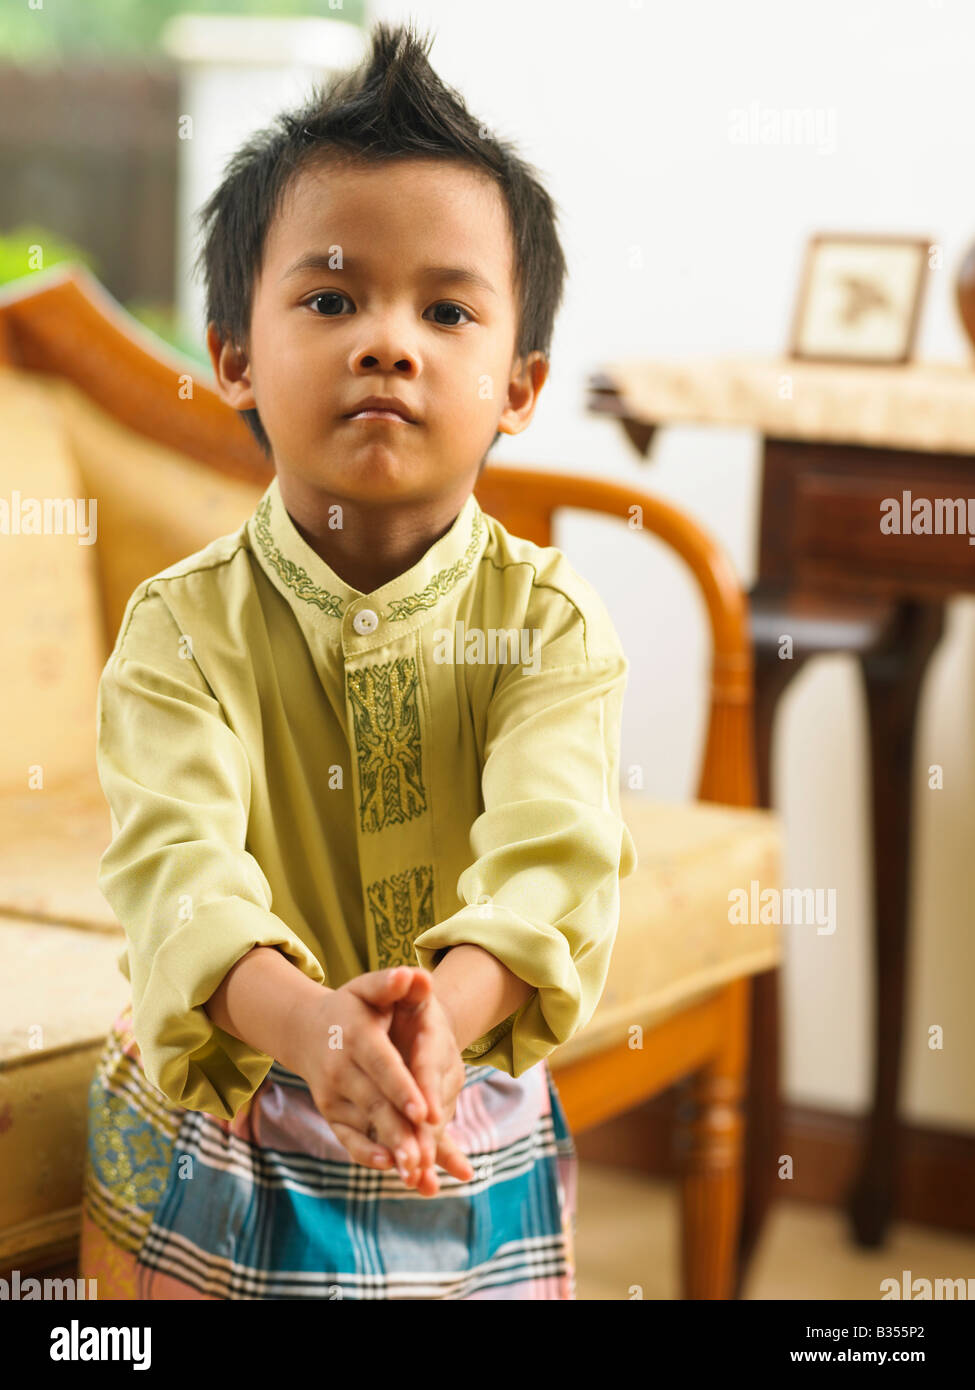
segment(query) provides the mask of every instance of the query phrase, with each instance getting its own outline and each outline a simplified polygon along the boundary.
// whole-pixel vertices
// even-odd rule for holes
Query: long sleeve
[[[619,809],[619,734],[628,664],[611,630],[598,632],[598,654],[594,657],[578,624],[544,645],[545,659],[538,670],[517,664],[500,677],[488,709],[482,780],[483,811],[471,826],[470,841],[474,862],[460,875],[456,890],[466,906],[418,936],[414,944],[420,964],[432,970],[443,948],[464,943],[480,945],[536,990],[521,1008],[462,1053],[465,1062],[495,1066],[516,1078],[589,1022],[604,987],[619,921],[619,881],[636,867],[636,851]]]
[[[271,909],[272,894],[260,865],[245,848],[251,792],[249,764],[240,740],[229,726],[192,653],[191,646],[157,591],[139,588],[129,601],[118,642],[100,678],[97,706],[97,762],[100,782],[110,806],[114,837],[100,864],[98,885],[126,933],[128,948],[119,965],[132,984],[134,1029],[147,1077],[173,1103],[231,1120],[268,1074],[272,1060],[212,1024],[203,1006],[231,967],[255,945],[276,946],[311,979],[324,984],[323,968],[306,944]]]

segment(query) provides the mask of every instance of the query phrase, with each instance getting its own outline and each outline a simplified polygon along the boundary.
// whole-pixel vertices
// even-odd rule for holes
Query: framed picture
[[[799,295],[793,320],[789,356],[805,360],[889,364],[908,362],[912,353],[928,271],[930,240],[915,237],[827,233],[814,235],[808,243]]]

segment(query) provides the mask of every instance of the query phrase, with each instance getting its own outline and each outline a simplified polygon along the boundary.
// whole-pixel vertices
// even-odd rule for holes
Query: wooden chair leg
[[[736,1296],[743,1183],[744,1125],[743,1100],[747,1068],[750,978],[736,980],[725,988],[725,1020],[719,1034],[719,1048],[710,1062],[685,1082],[677,1119],[676,1144],[681,1180],[682,1233],[682,1297],[686,1299],[727,1300]]]

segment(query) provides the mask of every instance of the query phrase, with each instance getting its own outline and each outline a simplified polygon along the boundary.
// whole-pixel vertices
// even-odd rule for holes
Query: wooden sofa
[[[95,884],[99,860],[112,835],[94,761],[96,688],[129,595],[142,579],[241,524],[270,480],[268,466],[240,420],[201,379],[207,374],[142,330],[82,267],[70,266],[30,277],[0,291],[0,498],[97,499],[97,538],[86,544],[80,519],[73,535],[0,535],[0,610],[6,654],[0,765],[0,1274],[68,1263],[76,1256],[89,1082],[103,1038],[129,987],[116,964],[125,937]],[[754,809],[751,739],[751,667],[744,599],[726,557],[693,522],[654,497],[591,479],[488,466],[477,487],[480,504],[513,531],[546,545],[556,507],[595,508],[625,518],[634,501],[644,508],[644,530],[675,546],[700,585],[713,639],[711,711],[697,803],[670,806],[624,792],[624,812],[636,844],[640,867],[622,886],[622,919],[606,990],[591,1023],[550,1059],[571,1126],[577,1132],[618,1114],[684,1077],[689,1101],[681,1131],[684,1297],[727,1298],[736,1295],[750,976],[781,963],[779,927],[729,925],[728,892],[756,880],[764,888],[779,885],[781,837],[775,814]]]

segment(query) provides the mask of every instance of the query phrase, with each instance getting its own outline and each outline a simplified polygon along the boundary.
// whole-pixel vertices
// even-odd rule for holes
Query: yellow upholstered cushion
[[[621,919],[604,993],[590,1022],[550,1056],[553,1064],[560,1066],[627,1040],[630,1025],[650,1026],[730,980],[772,968],[781,962],[781,929],[777,924],[733,925],[729,920],[729,891],[758,882],[760,890],[780,887],[781,827],[775,812],[702,803],[665,804],[627,793],[621,796],[621,808],[637,849],[638,867],[621,885]]]
[[[0,915],[0,1175],[0,1264],[15,1264],[18,1258],[77,1231],[86,1139],[87,1091],[98,1056],[114,1018],[128,997],[130,987],[117,968],[119,934],[20,921]]]
[[[62,924],[80,924],[114,930],[120,951],[122,931],[97,885],[98,864],[111,839],[110,811],[93,766],[87,776],[71,783],[38,790],[7,792],[0,796],[0,913],[7,912]]]
[[[95,545],[79,543],[90,514],[82,480],[42,379],[6,368],[0,370],[0,494],[10,527],[19,512],[25,525],[28,502],[72,503],[76,532],[0,534],[0,612],[4,646],[2,712],[0,739],[0,789],[27,790],[31,767],[40,769],[45,787],[71,780],[93,769],[95,738],[94,713],[98,678],[106,655],[99,597]],[[82,499],[81,528],[77,528],[77,499]]]

